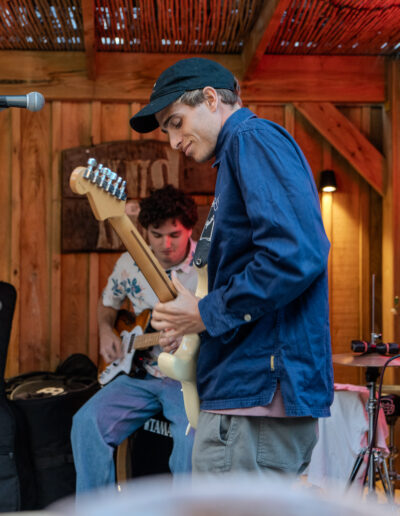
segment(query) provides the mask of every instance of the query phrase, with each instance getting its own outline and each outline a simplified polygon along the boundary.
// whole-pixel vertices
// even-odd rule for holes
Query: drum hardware
[[[389,439],[388,448],[390,452],[388,458],[389,476],[392,486],[392,490],[394,491],[396,481],[400,480],[400,476],[395,469],[395,460],[398,454],[398,450],[395,445],[394,432],[396,422],[400,414],[400,397],[395,394],[390,394],[386,395],[383,395],[381,399],[381,403],[389,429]],[[386,390],[384,386],[382,390]]]
[[[375,367],[367,367],[366,372],[366,384],[369,391],[369,396],[366,408],[368,416],[368,428],[367,435],[368,437],[367,446],[361,449],[355,460],[348,482],[348,487],[353,483],[362,464],[367,455],[367,466],[364,478],[364,486],[367,482],[368,496],[372,498],[376,497],[375,489],[377,475],[381,481],[383,488],[389,500],[393,502],[393,491],[386,460],[381,450],[375,446],[377,417],[376,416],[378,409],[376,395],[376,381],[379,376],[379,369]]]
[[[394,481],[399,477],[394,469],[395,448],[392,440],[392,450],[389,456],[389,470],[387,460],[380,449],[376,447],[376,435],[379,411],[381,399],[383,377],[386,367],[400,365],[400,354],[389,357],[375,353],[377,341],[381,339],[381,334],[376,333],[374,323],[375,315],[375,276],[373,273],[372,278],[371,323],[371,339],[364,355],[354,356],[350,359],[342,355],[332,360],[346,365],[356,365],[366,367],[366,385],[369,392],[369,396],[366,408],[368,416],[367,446],[360,451],[356,459],[348,481],[348,487],[353,483],[362,464],[367,456],[367,461],[363,484],[367,486],[367,497],[376,499],[376,481],[377,477],[381,480],[382,486],[389,501],[394,502]],[[376,382],[380,374],[379,367],[383,367],[378,392],[378,399],[376,395]],[[394,438],[394,432],[392,432],[392,439]]]

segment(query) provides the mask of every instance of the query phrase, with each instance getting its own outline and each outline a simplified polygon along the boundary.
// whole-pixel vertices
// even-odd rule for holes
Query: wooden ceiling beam
[[[242,97],[247,100],[253,102],[271,101],[278,99],[289,102],[296,101],[328,101],[332,102],[378,103],[385,102],[385,59],[373,56],[328,56],[264,55],[260,62],[256,73],[241,83]]]
[[[155,81],[164,69],[180,59],[194,56],[187,54],[158,54],[107,52],[96,52],[96,80],[90,80],[87,76],[87,58],[84,52],[10,51],[0,51],[0,81],[2,95],[25,94],[33,90],[39,91],[49,100],[74,100],[147,101]],[[373,57],[311,56],[273,56],[263,56],[256,75],[250,80],[241,81],[242,97],[245,103],[254,102],[323,102],[364,104],[369,103],[383,103],[385,99],[385,76],[384,59]],[[203,57],[216,60],[228,68],[240,79],[241,61],[240,55],[204,54]]]
[[[263,57],[267,46],[269,42],[275,34],[279,27],[282,17],[292,0],[269,0],[264,2],[261,12],[244,46],[241,56],[243,64],[243,78],[248,79],[253,75],[259,63]]]
[[[87,76],[89,80],[96,80],[96,50],[95,27],[95,5],[94,0],[81,0],[83,21],[85,54],[86,58]]]
[[[383,176],[385,160],[383,156],[369,141],[348,118],[347,118],[332,104],[328,102],[319,103],[315,102],[295,102],[294,106],[320,133],[356,170],[382,197],[383,193]]]

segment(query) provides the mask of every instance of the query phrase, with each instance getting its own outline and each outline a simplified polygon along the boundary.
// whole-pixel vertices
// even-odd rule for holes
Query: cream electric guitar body
[[[177,295],[176,289],[147,244],[125,212],[126,199],[125,186],[125,181],[114,172],[99,165],[94,159],[89,159],[87,167],[76,167],[70,176],[70,186],[73,192],[80,195],[86,195],[96,219],[102,221],[107,219],[119,236],[130,254],[138,266],[153,290],[161,302],[166,302],[174,299]],[[159,365],[164,374],[181,382],[186,413],[191,426],[196,428],[199,411],[199,401],[196,384],[196,361],[199,345],[199,338],[196,334],[183,337],[180,347],[173,356],[166,353],[160,353]],[[177,359],[171,361],[169,357]]]
[[[173,354],[162,352],[158,358],[158,364],[162,372],[169,377],[181,382],[185,406],[185,410],[190,424],[193,428],[197,427],[198,420],[200,409],[200,402],[197,390],[196,375],[196,367],[200,344],[200,337],[196,334],[190,334],[184,336],[177,351]],[[196,296],[201,298],[205,296],[208,290],[207,269],[206,266],[200,269],[197,267],[198,281],[196,292]]]

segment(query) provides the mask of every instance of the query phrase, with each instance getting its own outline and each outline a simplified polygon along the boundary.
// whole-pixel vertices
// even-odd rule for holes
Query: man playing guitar
[[[199,163],[213,158],[217,173],[214,202],[198,245],[198,251],[207,240],[208,295],[195,297],[177,281],[173,281],[179,296],[172,300],[158,304],[153,311],[152,326],[164,332],[159,344],[168,346],[180,336],[201,333],[196,374],[200,409],[193,452],[193,471],[197,473],[252,471],[269,475],[301,474],[309,462],[317,437],[318,417],[329,417],[333,394],[333,375],[330,344],[327,264],[330,245],[323,228],[318,195],[310,168],[298,144],[284,128],[270,121],[258,117],[249,109],[243,108],[236,79],[229,70],[212,60],[200,58],[178,60],[158,77],[148,103],[130,121],[132,128],[141,134],[159,128],[168,135],[171,146]],[[170,356],[174,364],[184,344],[172,355],[159,355],[160,366]],[[196,250],[195,263],[200,269],[204,261]]]
[[[180,383],[163,376],[157,365],[157,357],[161,349],[155,345],[142,359],[143,367],[142,374],[131,375],[121,374],[96,393],[74,416],[71,438],[77,477],[77,494],[115,482],[115,471],[113,459],[114,450],[122,441],[144,424],[147,419],[161,411],[170,422],[173,446],[169,464],[172,473],[191,472],[191,456],[193,440],[193,430],[186,437],[185,432],[187,424]],[[189,291],[195,292],[197,275],[192,265],[195,244],[191,239],[192,229],[197,220],[197,209],[194,201],[182,192],[169,185],[161,189],[156,190],[148,197],[140,201],[139,223],[147,230],[149,243],[158,261],[169,275],[172,270]],[[125,252],[117,261],[98,304],[98,318],[101,355],[108,364],[122,358],[121,338],[113,331],[118,312],[126,298],[131,302],[136,315],[156,306],[158,299],[129,253]],[[175,351],[179,342],[172,342],[166,351]]]

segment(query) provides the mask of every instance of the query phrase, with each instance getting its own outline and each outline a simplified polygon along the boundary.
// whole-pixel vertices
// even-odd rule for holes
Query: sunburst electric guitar
[[[114,172],[96,163],[95,159],[89,159],[86,167],[76,167],[70,176],[70,185],[73,192],[80,195],[86,195],[96,219],[102,221],[107,219],[121,239],[130,254],[161,302],[166,302],[174,299],[177,295],[176,289],[171,281],[147,244],[125,212],[126,199],[125,186],[125,181]],[[158,364],[162,372],[166,375],[181,382],[186,413],[191,426],[196,428],[199,414],[199,400],[196,383],[196,364],[200,341],[198,334],[184,335],[178,350],[173,355],[163,352],[159,354]],[[206,268],[198,269],[198,283],[196,295],[202,298],[207,292],[207,275]]]
[[[137,317],[134,313],[124,309],[120,309],[117,313],[117,318],[114,325],[114,333],[121,338],[122,348],[122,357],[106,365],[102,358],[100,359],[98,380],[102,387],[121,374],[125,374],[129,375],[134,372],[136,373],[140,363],[143,358],[140,352],[158,344],[160,333],[158,332],[144,333],[149,326],[151,311],[148,309],[143,311]],[[137,352],[139,350],[139,357]]]

